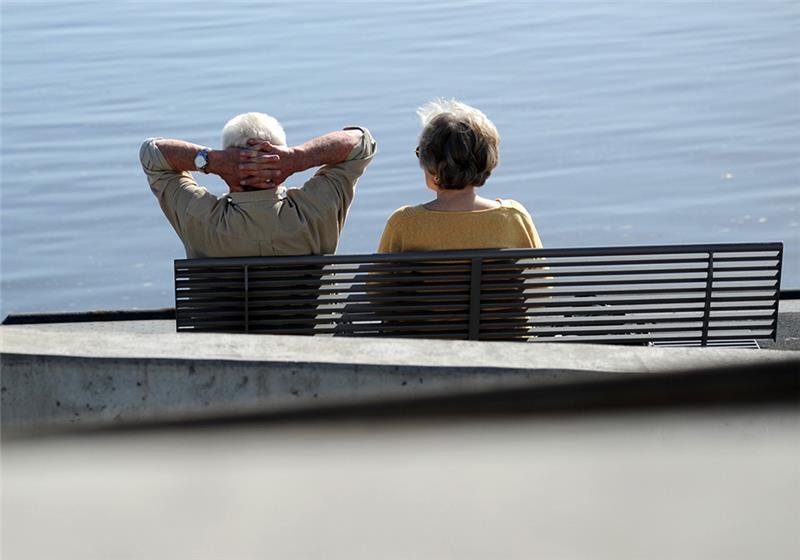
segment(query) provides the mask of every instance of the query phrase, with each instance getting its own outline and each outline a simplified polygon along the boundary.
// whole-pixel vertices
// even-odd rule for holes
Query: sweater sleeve
[[[530,244],[530,248],[544,248],[543,244],[537,230],[529,213],[523,205],[517,201],[509,200],[510,206],[520,213],[522,220],[522,225],[524,229],[527,240]]]
[[[531,215],[526,215],[525,222],[525,226],[528,231],[531,238],[533,242],[532,248],[543,248],[544,246],[536,228],[530,216]]]

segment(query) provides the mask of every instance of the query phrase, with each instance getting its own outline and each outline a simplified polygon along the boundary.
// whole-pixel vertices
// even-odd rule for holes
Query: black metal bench
[[[776,338],[783,244],[769,243],[610,247],[596,248],[479,250],[389,254],[175,260],[176,322],[178,331],[270,333],[277,334],[324,334],[336,336],[364,336],[671,345],[747,345],[755,340]]]

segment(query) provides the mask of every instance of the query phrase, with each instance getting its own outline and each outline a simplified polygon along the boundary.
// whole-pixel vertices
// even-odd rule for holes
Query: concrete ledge
[[[667,348],[491,342],[204,334],[176,334],[171,320],[126,322],[3,326],[0,330],[2,345],[2,423],[7,426],[149,419],[178,414],[216,413],[232,406],[265,407],[306,406],[314,402],[413,394],[432,394],[522,385],[564,383],[639,374],[782,362],[800,359],[799,352],[701,348]]]
[[[800,350],[800,299],[786,299],[780,301],[779,306],[778,324],[776,341],[762,344],[763,348],[773,349]]]

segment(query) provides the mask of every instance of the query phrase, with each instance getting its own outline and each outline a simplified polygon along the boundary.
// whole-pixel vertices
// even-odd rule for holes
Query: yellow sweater
[[[401,252],[468,249],[503,248],[539,248],[544,247],[530,216],[523,205],[515,201],[498,199],[501,205],[497,208],[475,211],[434,211],[426,209],[423,205],[401,207],[392,214],[388,221],[380,241],[378,252]]]

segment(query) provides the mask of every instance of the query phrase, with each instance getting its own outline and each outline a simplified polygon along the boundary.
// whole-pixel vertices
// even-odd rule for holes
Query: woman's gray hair
[[[434,177],[438,187],[445,189],[462,189],[469,186],[479,187],[484,184],[499,161],[499,148],[500,136],[495,126],[480,110],[453,99],[447,100],[438,98],[418,108],[417,113],[422,120],[423,128],[419,141],[419,157],[421,167]]]
[[[252,138],[267,141],[274,145],[286,145],[286,133],[280,124],[275,118],[263,113],[251,112],[238,115],[227,122],[223,128],[222,135],[222,141],[223,149],[233,147],[248,148],[247,139]]]

